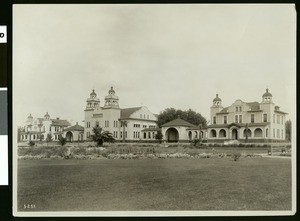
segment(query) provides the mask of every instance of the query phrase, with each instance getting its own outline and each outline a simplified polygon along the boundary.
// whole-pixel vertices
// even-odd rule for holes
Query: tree
[[[292,131],[292,124],[291,120],[289,120],[285,122],[285,126],[286,136],[286,140],[290,142],[291,141],[291,137],[292,133],[291,135]]]
[[[100,127],[93,127],[93,134],[91,136],[92,140],[97,143],[97,146],[103,146],[103,143],[106,142],[114,142],[115,140],[112,135],[109,131],[102,131],[104,130]]]
[[[179,109],[177,110],[173,108],[167,108],[158,115],[158,125],[159,127],[164,124],[175,119],[179,117],[184,120],[190,123],[196,125],[200,125],[201,123],[203,128],[204,127],[207,125],[207,121],[206,120],[201,114],[189,109],[185,111]]]
[[[65,145],[67,141],[66,138],[65,138],[60,135],[58,139],[60,144],[63,146]]]
[[[163,142],[162,141],[163,135],[161,131],[159,130],[155,136],[155,139],[158,140],[159,143]]]
[[[46,138],[47,146],[49,145],[47,144],[53,140],[52,135],[51,133],[48,133]]]

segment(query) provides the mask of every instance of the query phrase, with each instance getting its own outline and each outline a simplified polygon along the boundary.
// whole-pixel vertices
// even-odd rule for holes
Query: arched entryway
[[[256,128],[254,131],[254,137],[263,137],[263,132],[261,128]]]
[[[236,129],[232,129],[232,139],[237,140],[238,138],[238,130]]]
[[[73,136],[72,132],[68,131],[66,134],[66,138],[67,142],[72,142],[73,140]]]
[[[210,132],[210,136],[211,138],[215,138],[217,133],[216,134],[216,130],[212,129]]]
[[[219,137],[222,138],[226,138],[226,131],[223,129],[222,128],[219,132]]]
[[[192,132],[190,130],[188,133],[189,140],[192,140]]]
[[[165,138],[166,137],[168,142],[178,142],[179,138],[179,134],[177,130],[178,129],[173,128],[168,128],[170,129],[167,129],[166,134]]]

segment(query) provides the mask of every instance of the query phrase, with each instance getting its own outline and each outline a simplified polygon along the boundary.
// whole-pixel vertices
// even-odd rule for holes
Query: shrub
[[[241,156],[241,153],[234,153],[233,156],[234,161],[238,161]]]
[[[65,138],[61,136],[59,136],[58,141],[59,139],[59,143],[63,146],[65,145],[67,141],[66,138]]]
[[[29,146],[32,147],[36,144],[35,143],[34,141],[29,141]]]

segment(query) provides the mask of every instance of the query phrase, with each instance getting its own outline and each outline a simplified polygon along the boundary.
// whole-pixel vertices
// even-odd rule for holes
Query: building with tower
[[[47,111],[43,118],[35,118],[30,114],[27,119],[24,126],[19,127],[19,140],[20,142],[31,141],[42,141],[46,140],[48,134],[51,134],[53,142],[54,141],[58,141],[59,136],[63,136],[64,130],[68,127],[72,125],[66,120],[58,118],[52,119],[48,113]]]
[[[88,140],[93,133],[93,127],[100,127],[104,130],[110,132],[116,140],[125,141],[138,141],[144,139],[151,140],[155,139],[155,136],[157,132],[157,116],[150,111],[145,106],[128,108],[119,108],[119,99],[116,95],[115,91],[112,86],[109,91],[107,97],[105,95],[104,104],[101,108],[100,101],[97,97],[95,90],[92,91],[89,97],[86,102],[84,126],[84,140]]]
[[[213,100],[213,104],[210,109],[210,119],[211,123],[208,127],[208,142],[222,142],[228,140],[238,140],[242,142],[279,142],[285,140],[285,118],[287,113],[281,111],[279,107],[274,104],[272,99],[272,95],[267,88],[266,91],[262,96],[261,102],[245,102],[239,99],[234,102],[231,106],[225,107],[222,106],[222,101],[218,94],[216,96]]]

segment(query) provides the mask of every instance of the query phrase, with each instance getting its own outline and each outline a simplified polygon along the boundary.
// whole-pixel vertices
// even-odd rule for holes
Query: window
[[[273,127],[273,138],[275,138],[275,129]]]
[[[144,119],[146,119],[146,115],[144,113]]]
[[[142,118],[142,114],[140,114],[140,118]]]
[[[90,132],[87,132],[87,138],[91,137],[90,136]]]
[[[149,119],[149,115],[147,115],[147,119]]]
[[[152,137],[154,140],[155,136],[155,132],[152,133]]]
[[[240,113],[242,111],[242,107],[240,105],[239,109]]]
[[[266,139],[268,136],[268,128],[266,128]]]
[[[263,114],[263,122],[267,122],[267,114]]]
[[[237,106],[236,108],[236,112],[238,112],[239,108]]]
[[[99,123],[100,122],[96,121],[95,126],[98,127],[99,127]]]
[[[235,115],[235,123],[238,123],[238,115]]]
[[[224,116],[224,124],[227,124],[227,116]]]
[[[254,123],[255,121],[255,115],[253,114],[251,114],[251,123]]]
[[[115,138],[118,138],[118,133],[119,132],[115,131]]]
[[[147,128],[147,125],[143,125],[143,128]]]
[[[125,131],[125,138],[127,138],[127,131]]]
[[[273,123],[275,123],[275,114],[273,114]]]
[[[135,138],[135,130],[133,133],[133,138]]]
[[[281,130],[281,138],[283,138],[283,130]]]
[[[122,138],[122,132],[120,132],[120,138]]]
[[[239,115],[239,123],[242,123],[242,115]]]
[[[280,129],[277,129],[277,138],[280,138]]]
[[[281,116],[281,121],[282,125],[283,123],[284,119],[283,121],[283,116]]]
[[[151,134],[152,133],[148,132],[148,138],[151,139]]]
[[[277,115],[277,124],[280,124],[280,117],[281,116]]]
[[[213,124],[216,124],[216,117],[214,115],[213,120]]]
[[[116,127],[118,127],[118,121],[116,121]]]
[[[87,122],[87,128],[90,128],[90,122]]]

